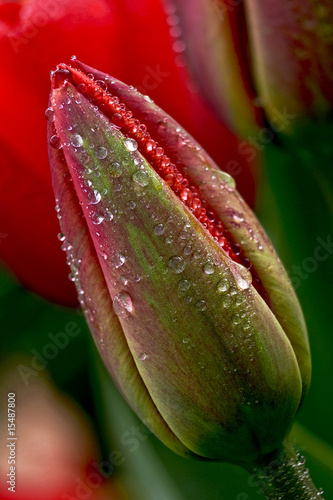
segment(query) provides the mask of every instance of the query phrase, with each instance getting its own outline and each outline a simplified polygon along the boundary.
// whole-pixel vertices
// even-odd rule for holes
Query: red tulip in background
[[[68,305],[76,304],[76,291],[67,277],[68,271],[56,237],[59,228],[55,214],[45,141],[46,125],[44,116],[49,94],[49,71],[61,60],[68,61],[72,54],[132,85],[147,94],[191,132],[221,167],[236,177],[237,186],[249,203],[253,202],[253,177],[246,157],[237,151],[238,141],[205,106],[196,93],[188,88],[185,69],[176,63],[175,51],[182,51],[176,19],[171,9],[166,13],[161,3],[155,0],[136,1],[132,0],[102,0],[73,2],[69,0],[22,0],[18,2],[5,2],[0,5],[0,90],[2,97],[0,104],[0,165],[0,256],[24,284],[49,299]]]
[[[22,367],[28,361],[24,358],[14,358],[4,370],[0,382],[3,396],[13,393],[16,402],[15,429],[16,443],[12,449],[2,445],[0,452],[0,474],[2,479],[0,487],[0,500],[7,500],[13,498],[17,500],[73,500],[83,498],[91,500],[122,500],[112,469],[112,464],[104,462],[104,469],[101,465],[96,437],[87,418],[81,409],[57,390],[45,376],[40,376],[28,380],[20,376],[17,368]],[[3,410],[0,421],[0,436],[3,443],[8,443],[8,426],[7,415]],[[8,455],[14,458],[14,469],[9,469]],[[11,486],[10,472],[12,476],[12,483],[16,486]]]

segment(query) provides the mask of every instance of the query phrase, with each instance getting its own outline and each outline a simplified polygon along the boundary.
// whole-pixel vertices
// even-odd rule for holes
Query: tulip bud
[[[260,2],[255,0],[240,1],[214,0],[195,0],[190,3],[183,0],[175,0],[176,11],[183,29],[188,61],[193,74],[217,112],[241,134],[247,136],[267,121],[275,131],[289,134],[308,121],[316,122],[325,121],[332,111],[333,99],[332,80],[333,7],[331,2],[325,0],[316,2],[304,1],[287,2],[273,1]]]
[[[253,460],[277,448],[288,432],[310,380],[310,360],[306,329],[300,307],[285,271],[262,227],[236,190],[233,179],[218,168],[211,159],[185,131],[146,96],[103,73],[94,70],[73,59],[72,66],[61,64],[52,75],[48,130],[50,163],[63,237],[63,244],[86,318],[100,353],[109,371],[128,402],[149,428],[167,445],[181,455],[240,463]]]

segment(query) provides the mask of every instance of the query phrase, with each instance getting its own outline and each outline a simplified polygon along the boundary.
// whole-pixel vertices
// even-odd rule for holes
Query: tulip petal
[[[99,345],[104,359],[121,349],[117,361],[108,359],[107,364],[124,392],[140,414],[140,396],[131,394],[131,379],[142,382],[166,424],[185,447],[201,457],[239,462],[242,456],[249,460],[276,448],[288,430],[299,403],[301,386],[298,364],[291,345],[278,321],[260,296],[252,287],[245,269],[231,260],[155,171],[138,150],[134,140],[127,137],[68,82],[53,89],[51,101],[55,114],[55,126],[87,226],[86,236],[95,246],[94,273],[90,275],[82,260],[82,274],[87,277],[82,290],[91,290],[97,275],[101,276],[98,290],[88,294],[94,305],[89,323],[95,337],[99,336],[98,324],[107,327],[102,339],[111,347],[106,354]],[[139,376],[135,376],[135,370],[121,367],[118,362],[126,357],[134,362]],[[110,296],[121,327],[111,327]],[[254,441],[253,436],[264,421],[266,429]],[[192,163],[199,159],[190,155],[195,143],[185,151]],[[106,306],[101,304],[101,296],[105,297]],[[109,312],[103,317],[102,308]],[[64,207],[74,206],[66,201]],[[275,433],[270,434],[274,422]]]

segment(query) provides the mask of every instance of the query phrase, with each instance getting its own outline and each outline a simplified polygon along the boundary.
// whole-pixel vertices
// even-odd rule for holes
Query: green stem
[[[306,500],[323,499],[322,492],[315,487],[304,464],[304,460],[296,451],[289,441],[285,440],[283,448],[266,456],[258,462],[250,466],[245,466],[264,493],[268,500]]]

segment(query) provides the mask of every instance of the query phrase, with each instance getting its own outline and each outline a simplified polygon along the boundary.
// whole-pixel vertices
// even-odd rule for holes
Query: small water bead
[[[144,352],[143,352],[139,354],[138,357],[140,361],[144,361],[147,357],[147,354]]]
[[[113,307],[115,314],[119,317],[123,318],[127,316],[128,314],[133,312],[133,306],[132,301],[130,295],[126,292],[120,292],[114,297],[113,302]]]
[[[108,256],[106,252],[104,250],[103,252],[102,250],[101,255],[104,260],[107,260],[108,258]]]
[[[252,283],[252,276],[249,270],[245,268],[245,267],[239,264],[235,263],[235,264],[237,268],[237,272],[235,275],[236,282],[238,286],[241,290],[245,290],[249,288]]]
[[[149,183],[149,175],[145,172],[141,170],[133,174],[133,178],[132,176],[133,181],[142,187],[146,187]]]
[[[237,313],[235,313],[232,318],[232,323],[235,325],[237,325],[241,323],[241,318],[239,314]]]
[[[188,246],[184,247],[183,251],[184,255],[189,256],[192,254],[192,248]]]
[[[111,262],[113,266],[117,269],[121,267],[125,262],[126,260],[125,256],[120,253],[119,254],[113,255],[111,259]]]
[[[71,145],[74,147],[78,147],[78,148],[82,146],[83,144],[83,139],[81,135],[77,134],[73,134],[70,139]]]
[[[57,237],[59,241],[63,242],[65,239],[65,235],[62,233],[58,233]]]
[[[126,286],[127,285],[129,281],[127,277],[125,275],[121,275],[120,278],[120,280],[122,283],[123,284]]]
[[[196,308],[200,311],[204,311],[207,307],[207,305],[205,301],[203,300],[198,300],[196,304]]]
[[[113,177],[119,177],[122,175],[123,169],[123,168],[121,164],[117,162],[114,162],[108,166],[108,173]]]
[[[165,228],[163,224],[160,223],[154,226],[154,233],[155,235],[160,236],[164,234],[165,230]]]
[[[228,291],[228,290],[230,286],[229,282],[226,278],[222,278],[217,284],[217,290],[220,292],[224,292]]]
[[[93,212],[91,216],[91,221],[92,219],[93,224],[98,225],[102,223],[104,219],[104,217],[101,213],[97,212]]]
[[[194,298],[188,295],[186,297],[185,295],[183,299],[185,303],[185,304],[189,304],[193,299]]]
[[[94,190],[88,194],[88,203],[91,204],[96,204],[100,202],[101,200],[101,195],[98,190]]]
[[[190,288],[191,284],[189,280],[184,279],[180,281],[178,286],[181,291],[186,291]]]
[[[222,171],[216,171],[216,174],[224,181],[227,186],[228,187],[233,189],[236,188],[236,183],[233,177],[227,173]]]
[[[169,259],[168,264],[169,267],[173,272],[178,274],[179,273],[183,272],[186,266],[186,264],[184,260],[181,256],[174,256]]]
[[[95,156],[99,159],[105,159],[107,157],[108,153],[107,149],[104,147],[99,147],[95,149]]]
[[[182,341],[184,344],[188,344],[190,340],[189,338],[183,338]]]
[[[61,140],[60,139],[57,135],[53,135],[50,139],[49,142],[52,148],[58,150],[62,148]]]
[[[133,152],[137,150],[138,149],[138,145],[136,141],[134,139],[130,138],[126,138],[124,141],[124,144],[127,150]]]
[[[53,122],[54,120],[54,112],[52,108],[50,107],[48,108],[47,108],[45,112],[45,116],[48,121]]]
[[[207,262],[203,267],[205,274],[209,275],[214,274],[215,270],[214,264],[211,262]]]
[[[132,201],[129,201],[127,204],[128,208],[132,210],[134,210],[136,207],[136,202]]]

